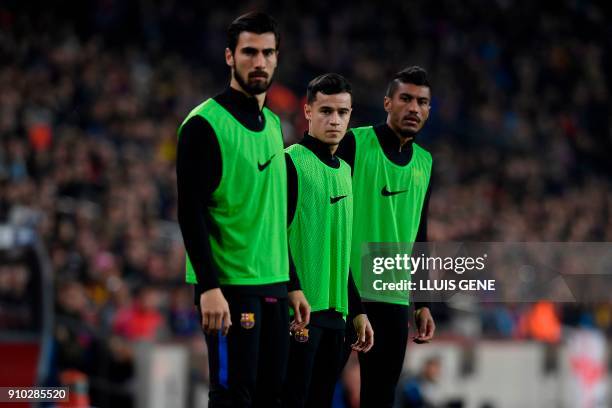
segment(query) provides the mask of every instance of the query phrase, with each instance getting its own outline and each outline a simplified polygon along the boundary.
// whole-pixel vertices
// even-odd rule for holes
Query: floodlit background
[[[223,56],[226,26],[241,13],[256,9],[270,12],[282,25],[280,60],[275,82],[268,95],[268,105],[281,116],[286,144],[298,141],[306,125],[302,112],[306,83],[320,73],[335,71],[348,77],[355,87],[352,126],[383,122],[382,98],[390,75],[408,65],[421,65],[429,71],[434,90],[430,120],[417,140],[431,151],[435,160],[428,237],[433,241],[612,241],[612,107],[610,101],[612,62],[611,15],[595,1],[561,0],[548,5],[519,1],[312,1],[308,2],[254,1],[239,6],[183,1],[124,1],[118,0],[34,2],[8,0],[0,5],[0,385],[72,385],[75,404],[103,407],[205,407],[207,375],[206,347],[193,310],[191,288],[183,284],[184,250],[176,219],[175,143],[177,126],[195,104],[223,90],[229,79]],[[610,355],[612,300],[606,303],[435,304],[432,310],[438,326],[436,341],[429,345],[409,345],[405,375],[398,389],[398,406],[409,407],[419,393],[434,407],[610,407]],[[357,407],[359,373],[352,359],[339,386],[334,407]]]

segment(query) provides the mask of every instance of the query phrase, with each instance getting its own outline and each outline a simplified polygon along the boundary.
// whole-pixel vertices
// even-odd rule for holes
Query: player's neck
[[[414,140],[414,135],[407,135],[403,134],[397,129],[395,129],[387,120],[387,125],[392,131],[398,139],[399,141],[400,147],[402,147],[408,143]]]
[[[322,145],[324,145],[328,148],[329,152],[332,157],[334,156],[338,148],[338,144],[329,144],[325,143],[323,139],[318,137],[313,134],[312,129],[309,128],[308,132],[308,136],[309,136],[316,140],[316,141]]]
[[[234,78],[232,78],[230,83],[230,87],[242,93],[248,97],[254,97],[257,101],[258,102],[259,110],[262,110],[265,102],[266,93],[265,92],[260,94],[254,95],[251,94],[244,90]]]
[[[338,145],[336,144],[334,145],[328,145],[331,156],[334,156],[338,148]]]

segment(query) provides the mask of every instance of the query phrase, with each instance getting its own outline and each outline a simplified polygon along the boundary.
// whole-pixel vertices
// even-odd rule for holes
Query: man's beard
[[[417,134],[418,134],[418,131],[414,131],[409,129],[400,129],[400,135],[405,138],[415,139]]]
[[[233,71],[233,75],[236,80],[243,90],[249,94],[254,96],[266,92],[271,85],[274,78],[268,77],[268,82],[260,81],[255,82],[252,84],[250,84],[246,81],[241,76],[235,68]]]
[[[416,139],[416,135],[419,133],[420,129],[416,131],[412,129],[408,128],[402,128],[401,119],[396,126],[397,126],[397,133],[403,138],[412,139]]]

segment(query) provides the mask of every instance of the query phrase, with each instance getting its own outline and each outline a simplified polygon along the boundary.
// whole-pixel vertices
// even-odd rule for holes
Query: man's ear
[[[310,104],[306,103],[304,106],[304,112],[305,118],[309,121],[311,120],[312,114],[312,108]]]
[[[232,51],[228,48],[226,48],[225,51],[225,56],[226,64],[231,67],[233,68],[234,66],[234,59]]]
[[[386,96],[385,95],[383,105],[386,112],[389,113],[391,110],[391,106],[392,100],[390,97]]]

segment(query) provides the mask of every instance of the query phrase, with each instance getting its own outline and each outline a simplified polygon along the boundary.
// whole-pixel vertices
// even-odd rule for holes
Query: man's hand
[[[203,292],[200,297],[200,307],[202,315],[202,329],[208,334],[213,334],[222,329],[222,335],[226,336],[232,324],[230,314],[229,305],[222,293],[220,288],[214,288]]]
[[[309,324],[311,307],[307,301],[304,294],[302,290],[295,290],[288,293],[289,306],[293,309],[294,313],[294,319],[290,325],[290,330],[293,331],[300,330],[304,328]]]
[[[372,327],[366,314],[359,314],[353,319],[353,323],[357,336],[357,341],[351,345],[351,348],[356,351],[366,353],[371,349],[374,343],[374,333]]]
[[[418,344],[427,343],[433,339],[435,330],[435,324],[429,308],[425,307],[420,307],[415,313],[415,326],[418,332],[416,336],[413,339],[414,342]]]

